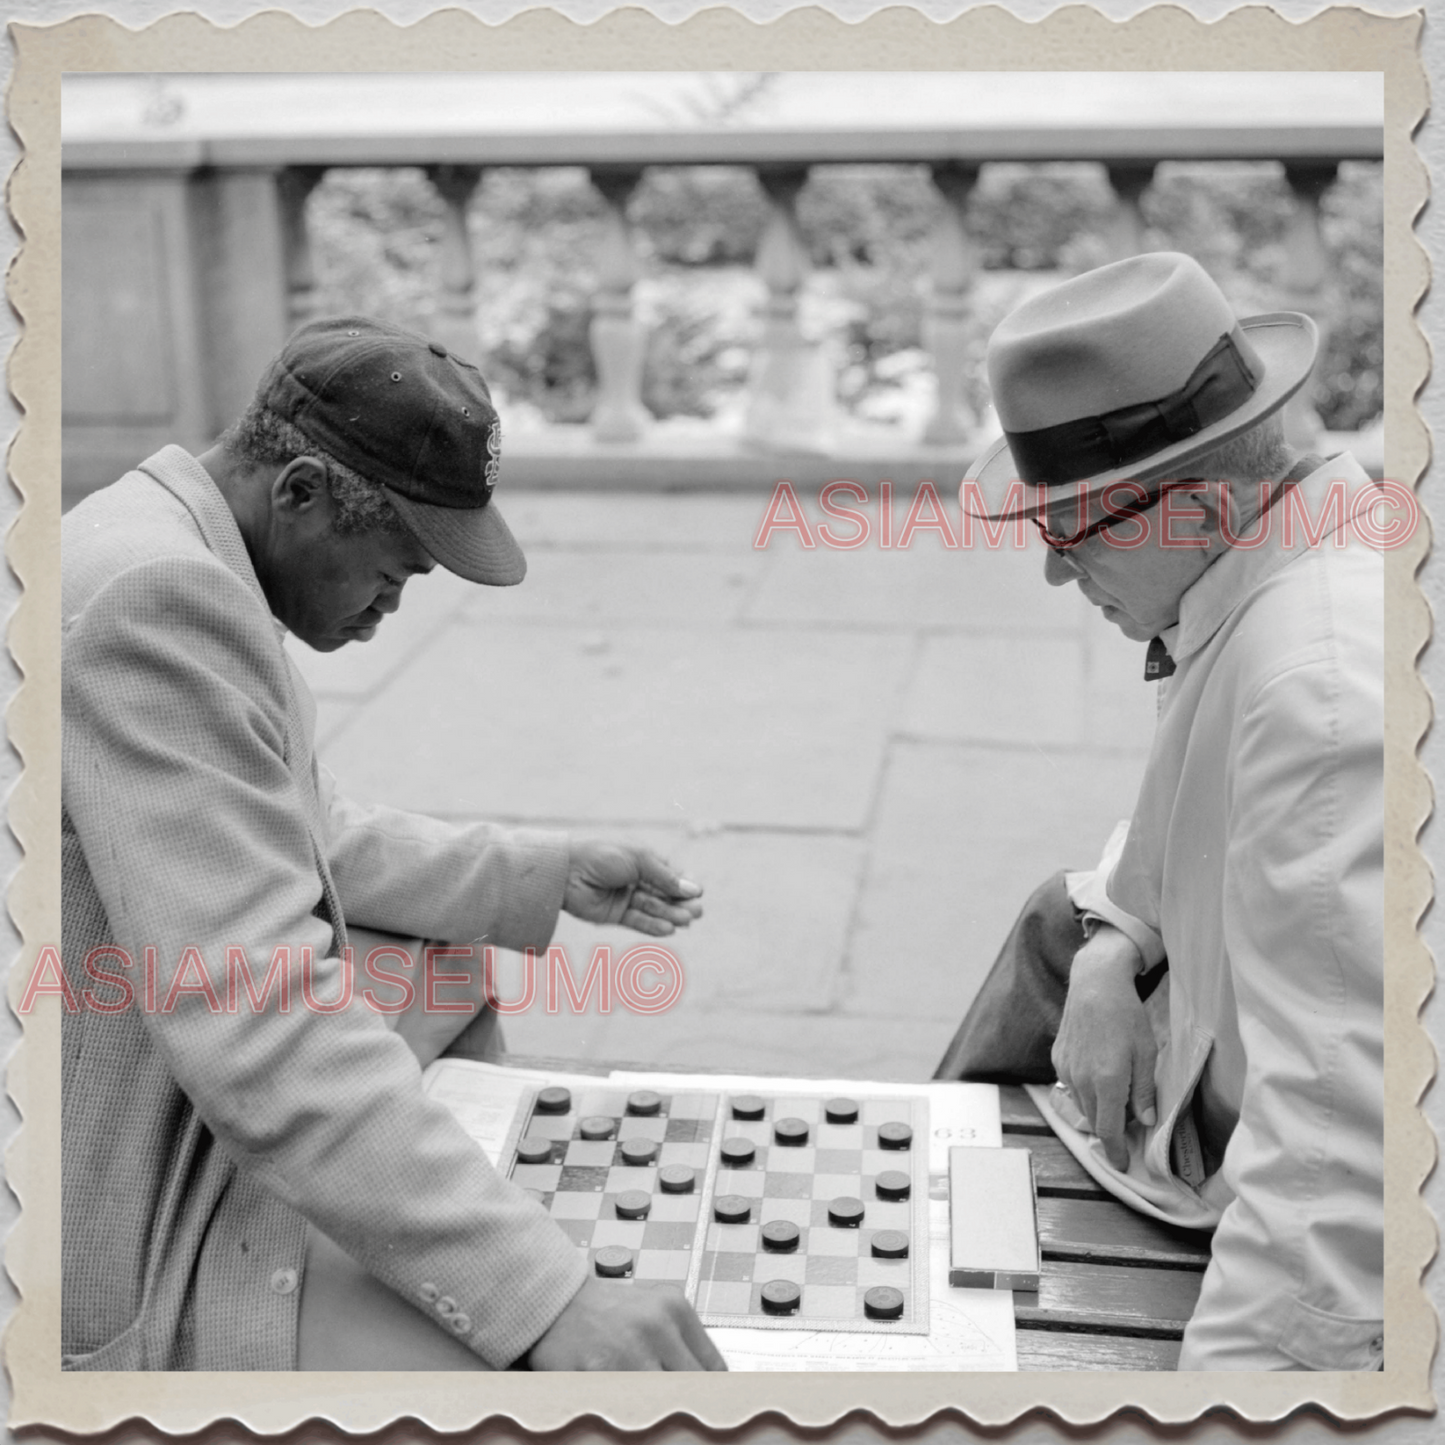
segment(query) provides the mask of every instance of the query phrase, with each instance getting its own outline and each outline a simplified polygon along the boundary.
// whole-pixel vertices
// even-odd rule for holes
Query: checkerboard
[[[571,1091],[565,1111],[555,1112],[557,1098],[538,1108],[544,1089],[523,1099],[503,1156],[513,1181],[531,1190],[600,1274],[617,1270],[636,1287],[673,1290],[691,1300],[705,1324],[783,1329],[927,1333],[928,1194],[928,1104],[921,1098],[856,1095],[857,1119],[844,1124],[827,1120],[828,1095],[641,1092],[646,1114],[632,1110],[639,1091],[602,1085]],[[865,1310],[865,1295],[890,1286],[896,1318],[880,1319]],[[689,1192],[667,1192],[660,1177],[677,1165],[694,1171]],[[912,1146],[885,1148],[879,1126],[908,1126]],[[787,1224],[790,1247],[780,1251],[766,1247],[763,1235],[768,1224]],[[839,1200],[861,1203],[862,1220],[837,1222]],[[745,1206],[747,1219],[730,1224],[716,1218],[720,1200],[734,1216]],[[624,1162],[647,1142],[656,1153],[646,1165]],[[875,1248],[898,1246],[900,1234],[907,1245],[904,1257],[879,1257]],[[765,1308],[763,1290],[771,1284],[773,1305],[781,1288],[785,1313]],[[746,1146],[753,1156],[736,1167],[723,1159],[723,1145],[746,1156]],[[880,1197],[879,1176],[896,1196],[901,1175],[906,1176],[906,1197]],[[779,1143],[779,1125],[804,1133],[803,1142]],[[607,1138],[583,1138],[609,1124]],[[620,1216],[643,1207],[642,1218]]]

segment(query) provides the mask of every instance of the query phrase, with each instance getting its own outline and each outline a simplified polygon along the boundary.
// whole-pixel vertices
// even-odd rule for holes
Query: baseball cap
[[[525,578],[526,559],[492,500],[500,463],[500,422],[479,369],[435,341],[370,317],[340,316],[316,319],[296,329],[257,387],[259,401],[349,468],[383,487],[401,517],[440,566],[475,583],[512,586]]]

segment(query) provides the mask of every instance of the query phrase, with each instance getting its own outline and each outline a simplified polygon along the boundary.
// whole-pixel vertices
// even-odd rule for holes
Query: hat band
[[[1165,397],[1041,429],[1004,433],[1021,480],[1034,487],[1054,487],[1134,464],[1194,435],[1240,408],[1256,391],[1264,371],[1262,361],[1238,325],[1215,344],[1180,388]]]

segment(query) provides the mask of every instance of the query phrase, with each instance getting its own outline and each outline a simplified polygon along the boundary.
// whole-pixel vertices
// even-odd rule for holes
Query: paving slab
[[[748,1008],[786,1012],[826,1007],[834,996],[863,865],[864,849],[861,839],[786,832],[725,831],[658,844],[636,829],[618,829],[614,835],[647,842],[704,887],[704,918],[662,941],[678,959],[683,974],[685,1006]],[[566,948],[579,982],[595,943],[607,943],[616,958],[645,938],[622,928],[601,929],[564,915],[553,940]]]
[[[941,634],[924,638],[919,664],[909,684],[901,712],[900,730],[911,737],[929,740],[1136,750],[1149,748],[1157,709],[1157,687],[1141,680],[1145,648],[1125,638],[1105,622],[1076,636],[982,637]]]
[[[709,552],[748,553],[766,507],[767,496],[597,494],[570,492],[507,492],[505,477],[496,497],[511,530],[524,547],[659,548]]]
[[[617,1010],[590,1045],[598,1050],[580,1057],[689,1069],[702,1068],[920,1082],[930,1077],[956,1026],[956,1021],[937,1018],[927,1021],[862,1018],[840,1014],[797,1014],[738,1009],[680,1007],[648,1017]],[[514,1031],[508,1027],[508,1043],[512,1048]]]
[[[1052,588],[1043,580],[1041,548],[943,550],[934,538],[926,538],[910,549],[883,551],[871,545],[850,552],[829,549],[801,550],[793,538],[773,538],[766,550],[771,562],[744,614],[749,621],[849,625],[865,627],[961,629],[990,634],[1074,633],[1086,605],[1074,587]]]
[[[453,622],[378,695],[365,704],[328,750],[327,762],[355,797],[451,816],[578,817],[584,820],[858,830],[865,824],[909,658],[888,635],[834,635],[808,631],[648,627],[638,624],[599,629]]]
[[[1091,867],[1117,821],[1130,814],[1143,764],[1142,755],[1038,748],[1009,749],[896,741],[891,748],[840,1001],[847,1012],[879,1018],[960,1019],[1030,891],[1057,869]]]
[[[586,550],[573,547],[547,549],[533,548],[528,553],[528,575],[521,585],[505,588],[472,587],[464,604],[467,618],[480,624],[507,621],[575,622],[580,624],[616,622],[679,623],[725,623],[737,617],[766,558],[751,552],[732,554],[621,548]]]

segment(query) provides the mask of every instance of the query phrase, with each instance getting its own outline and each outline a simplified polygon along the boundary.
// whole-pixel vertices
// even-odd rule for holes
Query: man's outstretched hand
[[[701,886],[680,877],[667,863],[651,851],[633,844],[571,841],[568,877],[562,905],[566,912],[592,923],[623,925],[641,933],[659,937],[667,936],[702,915]]]
[[[728,1367],[690,1305],[677,1294],[640,1290],[590,1277],[550,1328],[532,1348],[527,1361],[533,1370],[625,1370],[724,1371]]]
[[[1134,986],[1141,955],[1125,933],[1103,924],[1074,956],[1062,1018],[1051,1056],[1058,1079],[1067,1086],[1116,1169],[1128,1168],[1128,1152],[1125,1137],[1126,1107],[1145,1126],[1155,1123],[1155,1065],[1157,1050],[1148,1018]]]

